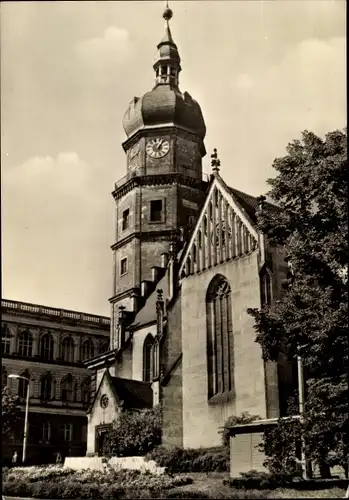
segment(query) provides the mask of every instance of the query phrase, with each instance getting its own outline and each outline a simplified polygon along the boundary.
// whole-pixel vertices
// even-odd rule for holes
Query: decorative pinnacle
[[[217,149],[215,148],[214,147],[213,154],[211,154],[211,164],[213,172],[217,172],[218,174],[220,165],[221,164],[219,158],[218,160]]]

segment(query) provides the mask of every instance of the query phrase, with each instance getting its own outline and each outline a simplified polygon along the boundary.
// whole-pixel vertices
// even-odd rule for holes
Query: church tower
[[[169,22],[173,14],[168,5],[163,14],[165,22],[165,34],[158,46],[154,64],[155,82],[153,89],[142,96],[133,98],[123,116],[123,125],[127,138],[122,145],[126,155],[127,174],[115,184],[113,195],[116,207],[115,228],[115,242],[112,247],[113,255],[113,295],[110,300],[112,308],[111,348],[119,348],[117,331],[120,320],[120,310],[123,317],[131,319],[143,304],[142,300],[148,283],[155,280],[159,265],[166,260],[171,238],[180,232],[185,234],[195,223],[206,194],[207,182],[203,182],[202,159],[206,153],[204,143],[206,128],[199,104],[186,92],[182,93],[179,88],[180,56],[169,27]]]

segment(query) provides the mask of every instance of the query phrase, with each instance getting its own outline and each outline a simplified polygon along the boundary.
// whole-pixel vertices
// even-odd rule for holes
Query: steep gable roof
[[[218,173],[212,175],[210,188],[195,227],[183,251],[180,261],[180,274],[188,275],[224,261],[244,254],[257,248],[261,241],[261,235],[256,226],[256,211],[258,207],[257,198],[228,187]]]
[[[153,393],[150,382],[144,382],[136,380],[120,378],[118,377],[111,377],[112,385],[113,383],[114,390],[118,397],[120,401],[124,402],[123,407],[131,409],[151,408],[153,405]]]
[[[168,294],[168,277],[166,272],[165,274],[157,284],[155,288],[146,300],[145,304],[137,313],[133,322],[130,326],[131,329],[139,328],[147,324],[151,323],[156,322],[157,318],[156,307],[157,295],[156,291],[159,289],[163,290],[165,298]]]
[[[150,382],[143,382],[136,380],[126,379],[118,377],[112,377],[110,374],[109,369],[106,369],[99,384],[98,388],[93,399],[88,409],[87,414],[91,412],[94,405],[101,391],[101,388],[105,380],[109,383],[115,398],[117,402],[123,402],[123,407],[129,409],[134,409],[151,408],[153,405],[153,392]]]

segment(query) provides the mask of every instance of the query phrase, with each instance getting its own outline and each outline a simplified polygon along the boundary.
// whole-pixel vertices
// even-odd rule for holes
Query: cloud
[[[131,48],[131,43],[129,37],[129,32],[126,30],[115,26],[111,26],[106,28],[102,36],[84,40],[79,42],[75,46],[75,50],[78,56],[87,62],[109,62],[113,59],[118,58],[118,60],[123,59],[129,52]]]
[[[107,300],[110,294],[110,279],[106,272],[104,280],[98,276],[101,268],[112,258],[109,248],[112,237],[112,219],[111,198],[102,190],[99,180],[99,172],[85,161],[75,152],[62,152],[55,157],[47,156],[30,158],[16,167],[10,169],[3,177],[2,189],[3,209],[2,233],[3,237],[3,257],[4,295],[10,298],[90,311],[109,313]],[[98,292],[92,283],[99,282]]]

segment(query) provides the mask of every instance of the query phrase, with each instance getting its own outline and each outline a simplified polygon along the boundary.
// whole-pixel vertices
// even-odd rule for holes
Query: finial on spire
[[[165,9],[163,13],[163,17],[167,23],[173,16],[173,11],[169,8],[168,1],[166,1],[166,5]]]
[[[211,154],[211,164],[213,172],[219,173],[220,161],[218,158],[217,149],[215,148],[214,147],[213,154]]]

